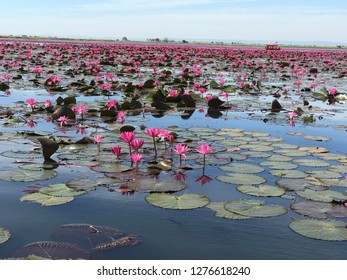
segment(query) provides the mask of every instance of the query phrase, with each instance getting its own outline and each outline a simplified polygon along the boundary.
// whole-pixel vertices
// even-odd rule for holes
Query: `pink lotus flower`
[[[288,114],[289,120],[293,120],[294,117],[297,117],[297,113],[293,111],[292,112],[288,112]]]
[[[134,163],[138,164],[141,160],[142,159],[142,155],[138,153],[135,153],[131,155],[131,159]]]
[[[110,91],[112,87],[112,84],[108,83],[104,84],[101,84],[100,87],[103,91],[104,90]]]
[[[116,155],[118,161],[119,159],[119,157],[121,153],[121,146],[118,145],[118,146],[111,147],[111,152]]]
[[[208,144],[201,144],[198,149],[194,149],[198,152],[205,155],[206,154],[208,154],[212,152],[213,150],[213,148]]]
[[[69,118],[65,116],[62,116],[60,117],[56,120],[60,122],[60,126],[66,125],[68,123],[69,119]]]
[[[98,148],[98,154],[100,154],[100,145],[103,139],[103,136],[101,135],[96,135],[94,136],[94,140],[97,144]]]
[[[117,101],[113,99],[109,101],[106,105],[108,108],[109,111],[112,107],[115,107],[116,109]]]
[[[144,83],[140,82],[138,84],[139,89],[140,87],[141,89],[144,85]]]
[[[138,166],[140,161],[141,161],[142,157],[142,155],[138,153],[135,153],[131,155],[131,161],[136,164],[136,171],[138,170]]]
[[[180,144],[179,144],[174,146],[176,147],[173,149],[173,153],[178,154],[180,159],[180,165],[181,167],[182,160],[183,159],[181,158],[186,159],[186,157],[185,153],[190,150],[188,146],[183,144],[184,145]]]
[[[172,88],[169,92],[169,96],[172,97],[176,97],[178,95],[178,91],[173,89]]]
[[[205,172],[205,158],[206,154],[210,154],[213,150],[213,149],[210,145],[206,144],[201,144],[198,149],[194,149],[198,152],[202,154],[203,154],[203,176]]]
[[[155,156],[157,156],[157,152],[156,141],[155,137],[159,136],[161,129],[157,128],[147,128],[145,131],[147,135],[151,136],[153,140],[154,149],[155,153]]]
[[[137,153],[139,149],[143,146],[144,142],[144,140],[142,139],[137,139],[139,140],[134,140],[130,142],[130,145]]]
[[[329,94],[334,96],[335,94],[336,96],[337,91],[338,90],[334,87],[333,87],[329,89]]]
[[[130,144],[135,138],[136,137],[134,132],[132,131],[125,131],[120,134],[121,139],[125,142],[128,143],[129,153],[130,157],[132,155],[131,146],[131,144]]]
[[[119,113],[118,111],[117,118],[118,119],[122,121],[120,122],[124,122],[125,117],[125,113],[121,111]]]
[[[94,141],[97,143],[101,143],[103,139],[103,136],[101,135],[95,135],[94,137]]]
[[[46,107],[50,107],[52,104],[52,102],[50,100],[46,100],[44,103],[45,108]]]
[[[129,143],[133,140],[136,138],[134,137],[136,137],[134,132],[132,131],[125,131],[121,133],[120,136],[123,141],[127,143]]]
[[[30,98],[26,100],[26,102],[28,105],[28,107],[31,107],[33,109],[37,102],[36,101],[34,98]]]

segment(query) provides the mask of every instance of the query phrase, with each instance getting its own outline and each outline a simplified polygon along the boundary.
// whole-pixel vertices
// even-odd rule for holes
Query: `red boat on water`
[[[279,50],[281,49],[279,45],[277,45],[279,44],[269,43],[265,45],[265,49],[268,50]]]

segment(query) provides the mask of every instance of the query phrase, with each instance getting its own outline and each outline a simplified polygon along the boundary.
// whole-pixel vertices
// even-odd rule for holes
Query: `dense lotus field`
[[[344,259],[347,246],[347,151],[345,143],[347,127],[346,101],[347,97],[347,52],[339,50],[289,49],[270,51],[257,48],[215,47],[210,46],[60,42],[48,41],[34,42],[2,40],[0,46],[0,258],[51,259]]]

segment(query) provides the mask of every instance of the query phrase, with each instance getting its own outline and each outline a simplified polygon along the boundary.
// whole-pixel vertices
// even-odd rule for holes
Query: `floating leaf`
[[[227,183],[231,184],[248,185],[261,184],[266,182],[266,179],[262,177],[256,175],[250,174],[244,175],[246,174],[238,173],[227,173],[227,176],[222,176],[224,175],[218,176],[215,178],[218,180]]]
[[[304,138],[304,139],[316,141],[327,141],[331,140],[331,138],[323,136],[314,136],[306,135],[302,137]]]
[[[310,181],[306,179],[298,179],[284,178],[286,179],[281,179],[276,181],[276,185],[285,189],[289,191],[290,191],[305,190],[303,189],[314,187],[314,185],[310,183]]]
[[[176,196],[172,194],[162,193],[152,193],[145,198],[148,203],[158,207],[170,209],[177,209],[182,210],[193,209],[202,207],[206,206],[209,202],[208,198],[202,195],[193,193],[186,193],[180,196]]]
[[[298,201],[300,202],[296,202],[291,205],[291,209],[296,212],[303,215],[308,216],[312,218],[319,219],[326,219],[328,214],[335,217],[347,217],[347,208],[342,205],[335,204],[331,203],[320,202],[308,201]]]
[[[132,170],[130,166],[122,165],[118,163],[112,163],[108,164],[104,163],[90,168],[94,171],[104,173],[116,173],[123,172],[128,170]]]
[[[222,218],[239,220],[242,219],[249,219],[252,217],[242,215],[226,210],[224,206],[225,204],[225,202],[210,202],[206,207],[214,211],[214,216]]]
[[[266,161],[259,163],[259,165],[270,168],[271,169],[277,169],[288,170],[297,168],[298,166],[292,163],[291,163],[284,161]]]
[[[35,181],[46,180],[51,179],[56,177],[57,175],[56,171],[52,170],[46,170],[36,171],[24,170],[20,172],[16,172],[11,176],[11,180],[13,181],[22,182],[30,182]]]
[[[300,152],[301,151],[305,151],[313,154],[321,154],[330,152],[328,150],[328,149],[322,147],[310,146],[306,146],[302,147],[299,147]]]
[[[315,178],[322,179],[338,179],[342,177],[342,175],[340,173],[331,171],[323,170],[306,170],[305,173],[309,174],[315,177]]]
[[[294,157],[303,157],[311,155],[306,151],[302,151],[298,149],[277,149],[279,150],[274,150],[275,153],[279,153],[285,156]]]
[[[347,187],[347,180],[345,179],[340,179],[342,180],[336,179],[319,179],[320,182],[329,186],[343,187]]]
[[[52,196],[61,197],[73,197],[73,196],[85,194],[86,192],[82,190],[76,190],[67,186],[66,184],[50,184],[49,187],[43,187],[39,189],[39,191],[40,193]]]
[[[303,191],[297,191],[296,194],[306,199],[323,202],[331,202],[334,200],[347,200],[347,195],[345,195],[337,191],[330,190],[314,191],[316,190],[307,189]]]
[[[330,164],[326,162],[321,160],[305,159],[297,159],[293,161],[298,164],[303,166],[316,167],[322,167],[329,166]]]
[[[270,161],[274,162],[277,161],[275,162],[280,161],[290,161],[294,158],[288,156],[280,155],[271,155],[271,156],[267,158],[269,162]]]
[[[41,154],[37,152],[33,151],[16,151],[11,150],[3,152],[0,154],[5,157],[16,159],[31,159],[40,158],[41,156]]]
[[[322,240],[337,241],[347,240],[347,224],[343,222],[331,220],[302,219],[304,220],[298,220],[292,221],[289,225],[290,228],[297,233],[310,238]]]
[[[245,173],[250,174],[263,172],[264,170],[265,169],[256,165],[251,164],[235,163],[230,163],[232,164],[225,165],[221,167],[218,167],[221,169],[228,172]]]
[[[21,202],[25,201],[34,202],[41,204],[43,206],[54,206],[64,204],[70,202],[75,198],[73,197],[61,197],[51,196],[37,192],[35,193],[31,193],[23,196],[20,200]]]
[[[82,190],[86,191],[95,190],[96,188],[99,184],[98,182],[90,180],[91,179],[81,178],[76,178],[67,182],[66,185],[71,188],[79,191]]]
[[[164,180],[160,181],[155,180],[157,179],[149,178],[139,178],[134,180],[134,181],[127,184],[128,188],[135,191],[148,192],[176,192],[181,190],[187,187],[186,183],[182,181],[171,179]]]
[[[325,153],[317,155],[319,158],[326,160],[342,160],[347,159],[347,157],[345,155],[332,153]]]
[[[248,151],[244,152],[240,153],[248,157],[255,158],[266,158],[271,156],[271,154],[264,152]]]
[[[235,200],[227,202],[224,207],[229,211],[242,215],[254,217],[268,217],[279,216],[287,213],[287,208],[283,206],[274,204],[265,204],[265,201],[259,200],[242,199],[240,200]]]
[[[272,170],[268,172],[275,176],[279,177],[288,178],[296,179],[303,178],[304,178],[308,175],[303,172],[296,170]]]
[[[265,184],[263,185],[256,186],[248,185],[242,185],[237,187],[237,190],[241,192],[242,193],[255,196],[262,196],[266,197],[277,196],[282,196],[285,192],[286,191],[282,188],[276,187],[271,185],[267,185]]]
[[[328,170],[329,171],[335,172],[342,173],[346,174],[347,172],[347,165],[331,165]]]
[[[18,253],[22,256],[35,255],[41,257],[58,260],[61,259],[90,259],[90,254],[82,249],[74,245],[67,243],[58,242],[44,241],[38,241],[40,242],[35,242],[27,245]]]
[[[0,244],[5,243],[7,241],[11,238],[11,234],[8,229],[0,227]]]

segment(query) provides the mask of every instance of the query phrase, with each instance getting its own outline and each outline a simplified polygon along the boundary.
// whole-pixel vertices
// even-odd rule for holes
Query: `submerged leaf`
[[[113,239],[112,237],[111,241],[107,242],[100,243],[96,245],[93,249],[94,250],[110,250],[125,246],[134,245],[135,245],[141,242],[138,236],[136,235],[130,235],[116,239]]]
[[[20,256],[36,255],[37,256],[56,260],[63,259],[90,259],[90,253],[74,245],[67,243],[47,241],[39,241],[26,245],[19,253]]]

